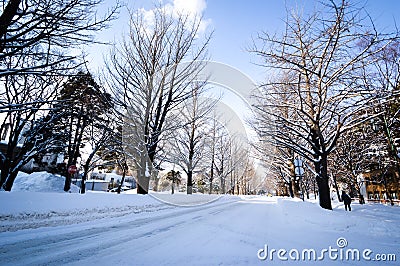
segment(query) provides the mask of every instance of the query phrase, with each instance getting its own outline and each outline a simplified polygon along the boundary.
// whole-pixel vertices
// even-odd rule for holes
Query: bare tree
[[[211,36],[206,36],[204,42],[199,44],[199,36],[200,19],[184,14],[172,14],[162,7],[158,7],[153,10],[150,25],[146,20],[143,13],[139,11],[130,14],[130,27],[129,36],[117,47],[111,52],[107,66],[110,79],[110,86],[121,105],[125,107],[127,117],[124,130],[125,134],[124,139],[136,146],[130,153],[136,163],[138,171],[138,193],[143,194],[148,193],[150,176],[153,170],[158,146],[160,141],[176,128],[176,124],[172,123],[168,124],[168,120],[178,106],[192,96],[191,85],[203,68],[202,60],[206,59],[206,48]]]
[[[113,146],[112,150],[108,149],[111,145],[108,143],[112,142],[120,144],[120,131],[117,123],[113,122],[114,117],[110,113],[102,116],[102,118],[89,125],[86,129],[86,135],[85,146],[87,146],[90,151],[87,155],[86,158],[82,158],[81,164],[83,168],[82,180],[81,185],[81,193],[84,194],[86,189],[85,185],[89,172],[96,168],[100,164],[101,158],[98,154],[100,150],[106,150],[106,148],[109,153],[111,151],[117,153],[122,149],[117,145]],[[123,172],[123,176],[120,185],[123,184],[126,173],[126,162],[124,154],[119,153],[118,159],[116,160],[116,164],[120,167]],[[121,188],[119,185],[117,192],[120,193]]]
[[[239,195],[240,191],[240,185],[242,181],[243,175],[245,171],[247,163],[249,159],[249,151],[243,146],[245,146],[241,139],[236,136],[232,136],[229,142],[225,144],[229,146],[229,156],[226,161],[227,169],[222,177],[225,178],[225,184],[228,178],[230,188],[228,193]]]
[[[281,75],[281,81],[269,86],[264,97],[257,97],[257,102],[263,109],[255,109],[257,121],[251,124],[260,137],[260,141],[252,146],[262,155],[260,158],[267,167],[271,169],[275,176],[279,181],[287,186],[291,197],[299,197],[299,181],[295,173],[295,167],[294,162],[297,155],[296,150],[282,143],[276,139],[275,134],[265,134],[265,132],[275,132],[284,135],[294,143],[298,145],[302,145],[302,139],[295,133],[291,132],[287,125],[287,121],[299,121],[298,113],[288,106],[296,105],[296,96],[292,92],[294,89],[293,84],[295,80],[295,76],[291,73],[286,72]],[[279,103],[279,106],[266,106],[266,103]]]
[[[398,146],[396,140],[400,138],[400,103],[399,99],[400,95],[400,40],[398,40],[393,42],[384,49],[375,55],[376,60],[372,66],[376,70],[376,74],[373,77],[365,75],[364,79],[366,86],[373,88],[378,95],[377,100],[373,106],[369,111],[369,114],[374,116],[374,119],[372,119],[373,127],[382,134],[379,135],[384,137],[384,142],[390,158],[399,178],[400,178],[400,162]]]
[[[209,118],[208,116],[214,107],[217,101],[209,98],[202,98],[204,91],[200,84],[194,84],[195,87],[192,91],[193,94],[191,98],[186,100],[179,114],[178,122],[183,126],[179,128],[172,133],[171,144],[172,148],[169,152],[169,158],[170,162],[177,163],[187,175],[187,194],[192,194],[193,182],[193,174],[199,166],[203,166],[202,163],[206,158],[205,153],[206,137],[211,129],[207,126]]]
[[[219,114],[214,111],[212,116],[209,119],[209,126],[211,127],[207,138],[207,143],[205,151],[205,160],[206,164],[204,168],[203,174],[207,179],[210,195],[214,190],[224,194],[228,192],[233,194],[239,191],[238,185],[244,174],[246,166],[246,163],[249,159],[249,152],[246,141],[237,134],[230,132],[226,126],[228,122],[224,121]],[[227,190],[227,186],[231,187]]]
[[[361,191],[362,181],[359,176],[359,175],[369,170],[369,165],[371,162],[367,155],[370,147],[376,143],[373,136],[375,135],[368,123],[348,131],[344,133],[338,141],[337,146],[332,155],[330,165],[330,167],[336,170],[332,171],[332,176],[334,180],[334,183],[341,182],[349,185],[350,187],[355,189],[359,197],[360,203],[365,203]],[[339,188],[336,183],[335,188],[337,192],[338,199],[341,200]]]
[[[54,145],[56,145],[54,136],[47,139],[42,138],[46,131],[51,131],[54,124],[60,118],[58,115],[50,116],[47,115],[49,108],[48,104],[49,100],[54,99],[59,82],[56,78],[25,75],[5,76],[4,83],[5,90],[0,96],[9,103],[7,111],[0,121],[0,134],[5,141],[5,149],[0,151],[0,158],[1,174],[0,185],[5,191],[10,191],[18,172],[39,153],[43,153],[47,150],[51,150]]]
[[[235,145],[237,147],[239,146],[239,142],[243,141],[238,137],[234,135],[227,134],[226,132],[221,132],[217,137],[216,142],[216,146],[214,160],[214,168],[216,172],[216,175],[219,181],[220,187],[220,192],[225,195],[226,191],[228,178],[234,170],[238,176],[240,173],[245,171],[245,169],[241,168],[241,162],[248,159],[249,154],[245,150],[239,151],[236,156],[233,154]]]
[[[77,56],[65,52],[73,48],[77,48],[82,44],[90,43],[94,41],[93,37],[94,33],[106,27],[108,21],[114,19],[119,6],[117,5],[102,17],[96,16],[96,7],[101,4],[104,0],[84,0],[80,1],[70,0],[65,1],[57,0],[12,0],[8,1],[2,1],[2,12],[0,16],[0,77],[21,73],[40,74],[38,75],[51,74],[60,74],[58,72],[77,67],[74,65],[66,65],[62,63],[73,61]],[[30,65],[20,65],[19,62],[22,58],[32,58]],[[10,62],[9,58],[13,58],[11,65],[5,65],[4,62]]]
[[[351,119],[353,114],[366,106],[371,99],[363,96],[369,91],[362,83],[361,75],[365,65],[373,62],[373,55],[377,54],[397,37],[392,35],[384,35],[376,31],[372,22],[362,9],[352,5],[347,0],[337,1],[332,0],[325,4],[320,12],[315,12],[306,18],[292,11],[286,21],[286,28],[281,38],[267,33],[260,34],[261,48],[254,47],[251,51],[259,55],[263,61],[263,65],[278,75],[289,72],[297,79],[290,83],[290,93],[296,97],[296,103],[276,103],[267,101],[261,106],[256,107],[269,116],[282,121],[282,125],[286,127],[285,131],[276,130],[273,126],[264,130],[263,135],[271,135],[276,142],[291,149],[309,161],[313,163],[319,192],[319,201],[321,208],[332,209],[330,195],[328,168],[328,157],[336,145],[338,139],[342,133],[358,122]],[[286,108],[297,114],[297,120],[288,120],[272,111],[275,107]],[[281,78],[265,83],[265,93],[268,93],[268,87],[281,83]],[[303,141],[299,142],[295,139],[291,139],[291,135],[297,136]]]
[[[223,150],[224,154],[220,154],[222,144],[223,140],[227,141],[229,138],[229,133],[226,128],[226,122],[221,120],[220,116],[214,111],[208,119],[210,125],[210,130],[206,140],[207,144],[205,151],[206,155],[206,167],[204,167],[203,173],[207,179],[209,186],[209,192],[211,195],[214,189],[215,191],[215,186],[217,185],[215,181],[219,176],[218,171],[223,171],[223,168],[225,153]],[[222,164],[218,170],[218,160],[222,158]],[[229,147],[227,145],[224,147]],[[224,143],[228,144],[228,142]],[[219,158],[217,157],[222,156]]]

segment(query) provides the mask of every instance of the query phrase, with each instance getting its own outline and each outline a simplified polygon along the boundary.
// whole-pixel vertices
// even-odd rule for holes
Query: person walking
[[[347,195],[345,191],[342,191],[342,195],[341,196],[345,206],[345,210],[347,211],[347,208],[350,212],[351,210],[351,198],[348,194]]]

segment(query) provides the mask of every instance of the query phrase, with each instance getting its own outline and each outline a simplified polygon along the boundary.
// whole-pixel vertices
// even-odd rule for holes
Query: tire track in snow
[[[63,227],[60,227],[60,233],[55,235],[34,237],[31,239],[18,240],[14,242],[0,246],[0,261],[1,265],[57,265],[75,262],[90,256],[96,256],[108,249],[115,246],[122,245],[129,245],[130,242],[144,238],[165,233],[176,227],[182,226],[184,224],[193,222],[193,218],[197,219],[202,217],[201,213],[210,214],[221,211],[217,209],[224,209],[236,203],[236,201],[228,201],[218,202],[211,204],[194,207],[188,207],[178,208],[163,204],[164,210],[173,208],[172,211],[151,214],[148,218],[138,218],[137,214],[125,215],[123,222],[117,220],[110,226],[110,219],[106,219],[108,224],[103,226],[97,222],[92,228],[86,229],[80,229],[78,224],[75,231],[67,233],[63,232]],[[179,216],[179,221],[175,220]]]
[[[173,208],[164,204],[160,204],[158,205],[132,206],[126,206],[118,208],[108,208],[100,209],[98,208],[64,212],[58,212],[52,211],[48,213],[23,213],[16,215],[10,215],[0,216],[0,232],[12,232],[27,229],[34,229],[44,227],[53,227],[63,225],[69,225],[92,221],[111,217],[115,218],[133,214],[131,213],[137,214],[145,212],[151,212]]]

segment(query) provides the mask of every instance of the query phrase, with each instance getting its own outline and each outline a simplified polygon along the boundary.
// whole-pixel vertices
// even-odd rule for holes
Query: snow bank
[[[70,225],[99,220],[112,217],[117,218],[132,214],[138,214],[143,212],[148,213],[170,208],[174,208],[164,204],[147,195],[127,195],[103,192],[89,192],[85,194],[73,193],[67,193],[35,192],[28,191],[4,192],[0,192],[0,201],[5,203],[0,210],[0,232],[12,232],[27,229],[44,228]]]
[[[75,212],[79,210],[83,212],[93,209],[104,209],[115,208],[125,206],[137,206],[144,207],[148,205],[160,205],[161,203],[151,197],[140,195],[129,195],[101,192],[93,192],[89,191],[85,194],[73,193],[55,193],[43,192],[21,191],[16,191],[12,192],[0,192],[0,202],[8,202],[8,204],[4,204],[0,210],[0,215],[18,215],[22,213],[27,214],[40,214],[50,212],[60,213],[63,212]]]
[[[17,177],[12,188],[13,192],[21,191],[42,192],[65,192],[63,191],[65,181],[65,177],[60,176],[51,174],[46,172],[35,172],[31,174],[27,174],[22,172],[20,172]],[[79,193],[79,187],[75,186],[76,185],[71,184],[70,192],[75,193]]]

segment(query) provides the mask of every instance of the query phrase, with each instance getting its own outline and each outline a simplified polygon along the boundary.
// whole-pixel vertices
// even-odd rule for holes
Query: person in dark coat
[[[341,196],[345,206],[345,210],[347,211],[347,208],[350,212],[351,210],[351,198],[347,193],[346,195],[345,191],[342,191],[342,196]]]

